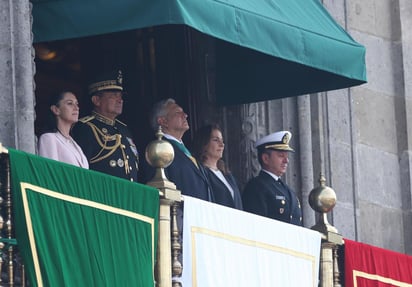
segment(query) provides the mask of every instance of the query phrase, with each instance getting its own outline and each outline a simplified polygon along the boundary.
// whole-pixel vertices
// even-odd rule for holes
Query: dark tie
[[[277,184],[281,186],[281,188],[283,191],[286,197],[288,203],[289,202],[290,202],[291,195],[289,190],[283,182],[280,177],[278,177]]]

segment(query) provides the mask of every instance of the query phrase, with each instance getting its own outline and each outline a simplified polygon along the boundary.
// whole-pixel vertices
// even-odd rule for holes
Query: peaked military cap
[[[95,81],[88,86],[88,92],[90,96],[100,91],[111,90],[123,91],[123,77],[122,72],[121,70],[117,70],[115,71],[107,72],[100,75],[95,79]]]
[[[270,149],[282,151],[287,151],[294,152],[294,148],[293,150],[289,145],[290,140],[292,136],[292,134],[288,131],[280,131],[268,135],[264,137],[263,137],[256,141],[255,146],[256,148],[261,150],[266,149]]]

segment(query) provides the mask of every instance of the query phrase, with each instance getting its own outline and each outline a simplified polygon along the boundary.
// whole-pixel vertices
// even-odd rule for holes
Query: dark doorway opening
[[[207,123],[217,123],[222,127],[226,141],[224,158],[235,174],[241,174],[244,170],[240,154],[243,140],[241,115],[242,105],[237,105],[224,107],[217,104],[216,81],[217,59],[216,54],[219,40],[182,25],[168,25],[82,38],[34,44],[36,55],[35,93],[36,97],[36,119],[35,126],[36,134],[40,135],[48,115],[48,99],[52,94],[62,90],[71,90],[76,94],[80,102],[80,116],[87,116],[91,111],[90,100],[87,94],[87,86],[96,73],[121,68],[124,76],[124,86],[127,92],[120,120],[127,124],[132,133],[140,154],[143,156],[147,144],[155,138],[155,132],[150,128],[149,117],[150,111],[154,103],[165,98],[174,98],[189,116],[190,130],[185,133],[183,140],[190,148],[192,137],[197,128]]]
[[[37,136],[41,133],[42,127],[47,119],[48,107],[48,100],[51,95],[62,90],[71,90],[76,94],[80,102],[81,116],[89,115],[91,109],[90,100],[87,94],[87,86],[96,74],[112,70],[121,69],[124,77],[124,86],[127,93],[124,104],[123,114],[118,118],[127,124],[132,132],[140,152],[143,152],[148,142],[155,138],[149,124],[149,113],[152,105],[160,99],[172,97],[189,113],[192,109],[191,103],[194,103],[190,86],[192,82],[190,78],[193,67],[189,62],[193,60],[189,28],[179,25],[169,25],[83,38],[65,40],[35,44],[36,58],[36,73],[35,77],[36,87],[36,119],[35,128]],[[191,127],[196,126],[195,117],[190,117]]]

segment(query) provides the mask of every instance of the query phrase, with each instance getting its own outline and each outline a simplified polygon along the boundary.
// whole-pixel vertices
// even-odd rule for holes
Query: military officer
[[[138,163],[139,159],[136,146],[128,129],[125,123],[121,122],[116,118],[122,113],[123,105],[123,80],[121,71],[117,71],[101,75],[97,81],[88,86],[88,90],[93,106],[92,114],[79,120],[73,128],[72,133],[73,137],[81,147],[87,158],[91,169],[129,180],[137,182]]]
[[[288,157],[289,152],[295,152],[289,145],[292,134],[288,131],[279,131],[266,136],[258,140],[255,145],[258,151],[258,159],[262,169],[257,177],[253,178],[247,183],[242,196],[244,210],[250,212],[267,217],[300,226],[302,226],[302,215],[301,206],[298,198],[294,192],[281,180],[281,177],[286,171],[289,160]]]

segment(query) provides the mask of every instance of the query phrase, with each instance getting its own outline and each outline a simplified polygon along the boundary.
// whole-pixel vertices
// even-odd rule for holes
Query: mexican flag
[[[159,194],[156,189],[107,175],[10,149],[9,150],[12,185],[13,211],[18,248],[22,255],[31,286],[100,286],[154,286],[154,269],[157,239],[157,228],[159,205]]]

